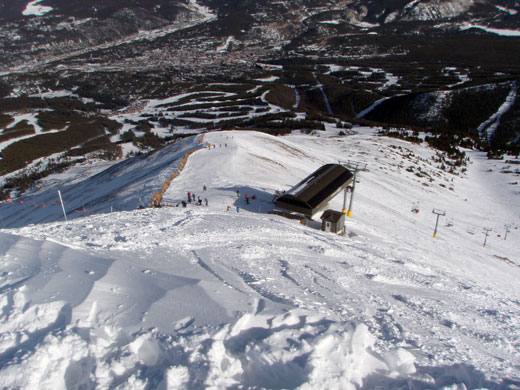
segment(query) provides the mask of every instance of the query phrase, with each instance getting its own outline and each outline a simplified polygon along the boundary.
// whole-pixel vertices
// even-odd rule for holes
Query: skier
[[[240,208],[238,205],[236,208],[236,212],[239,213],[240,209]]]
[[[238,189],[236,192],[238,199],[240,196],[240,192]]]
[[[208,206],[208,200],[209,199],[205,198],[205,205]]]
[[[191,192],[188,192],[188,202],[191,203]]]
[[[246,203],[249,204],[249,197],[247,193],[246,192],[245,197]]]
[[[199,195],[198,200],[199,205],[202,205],[202,200]]]
[[[203,191],[206,191],[207,189],[206,185],[203,185]]]

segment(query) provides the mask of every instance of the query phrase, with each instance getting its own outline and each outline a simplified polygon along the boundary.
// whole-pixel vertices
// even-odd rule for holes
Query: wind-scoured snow
[[[470,152],[471,163],[464,175],[448,174],[433,160],[436,152],[428,147],[373,135],[376,129],[356,128],[357,134],[340,138],[331,130],[318,136],[298,134],[282,137],[243,131],[207,133],[203,140],[212,146],[193,152],[180,175],[173,180],[162,199],[172,207],[136,209],[138,197],[148,204],[154,191],[159,190],[186,151],[198,147],[199,137],[180,141],[154,153],[111,165],[108,169],[81,181],[63,178],[51,187],[0,205],[0,215],[6,228],[0,232],[0,388],[41,389],[376,389],[512,389],[520,383],[520,317],[518,221],[520,216],[520,190],[512,175],[501,173],[504,161],[487,160],[482,152]],[[353,215],[346,223],[346,237],[322,232],[318,215],[306,225],[271,214],[274,191],[288,189],[323,164],[347,159],[368,163],[368,171],[359,173]],[[57,188],[73,206],[85,200],[100,211],[118,205],[126,211],[81,216],[73,212],[67,224],[51,204],[41,208],[41,200],[54,197]],[[435,220],[432,208],[445,210],[436,239],[432,237]],[[209,203],[180,205],[189,192]],[[342,210],[343,195],[331,201],[331,209]],[[484,249],[483,226],[492,229]],[[507,241],[503,237],[505,223],[511,224]],[[411,212],[412,205],[420,204],[420,213]]]

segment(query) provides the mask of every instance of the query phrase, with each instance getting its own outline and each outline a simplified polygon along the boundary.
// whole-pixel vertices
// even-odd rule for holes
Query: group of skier
[[[192,202],[201,206],[203,201],[200,195],[198,195],[197,197],[195,193],[188,192],[187,195],[188,204],[189,203],[191,204]],[[207,207],[208,205],[208,199],[206,198],[204,198],[204,202]],[[183,207],[186,207],[186,203],[187,202],[183,201],[182,202]],[[204,191],[206,188],[206,186],[204,186]]]
[[[245,200],[247,205],[251,204],[250,203],[250,199],[253,200],[257,199],[256,198],[256,195],[254,195],[250,198],[248,193],[246,193],[245,196]],[[238,190],[236,190],[237,198],[240,198],[240,191]],[[238,205],[236,208],[237,213],[238,211],[239,213],[240,208]],[[229,210],[229,206],[227,210],[228,212]]]
[[[191,192],[187,192],[187,202],[184,199],[181,203],[183,207],[187,207],[187,203],[192,204],[193,203],[197,205],[197,204],[201,206],[203,201],[200,195],[196,195],[196,194]],[[249,206],[251,200],[255,200],[256,199],[256,195],[252,195],[250,198],[248,193],[246,193],[244,197],[245,197],[246,204],[248,204]],[[240,207],[238,204],[235,209],[237,213],[240,212]],[[240,191],[236,189],[237,198],[240,198]],[[204,197],[204,202],[207,207],[208,205],[208,199]],[[207,190],[207,188],[204,184],[203,188],[203,192]],[[227,206],[226,211],[230,211],[230,206]]]

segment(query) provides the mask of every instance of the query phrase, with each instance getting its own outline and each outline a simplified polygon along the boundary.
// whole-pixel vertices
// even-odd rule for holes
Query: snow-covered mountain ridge
[[[329,120],[367,124],[359,118],[376,102],[386,101],[363,118],[381,125],[409,127],[442,136],[446,133],[481,140],[498,155],[504,148],[512,152],[517,148],[520,105],[515,93],[503,95],[507,85],[518,85],[520,56],[517,48],[520,31],[518,2],[510,0],[477,1],[459,0],[311,1],[268,1],[160,0],[154,1],[78,0],[0,1],[0,153],[16,157],[0,160],[1,175],[20,173],[30,177],[39,159],[62,152],[57,160],[104,153],[115,159],[122,153],[117,142],[134,143],[134,150],[158,147],[167,138],[175,137],[194,130],[239,128],[260,129],[280,129],[275,121],[281,120],[295,128],[293,118]],[[191,103],[155,108],[152,116],[122,123],[125,133],[107,119],[119,115],[120,110],[141,107],[151,99],[165,99],[192,93]],[[500,109],[501,114],[488,130],[478,132],[478,128]],[[0,188],[2,198],[27,186],[14,185]],[[211,99],[207,94],[219,91],[226,94]],[[96,126],[83,127],[95,115]],[[422,100],[436,102],[432,110]],[[311,129],[322,127],[316,123],[308,123]],[[50,136],[51,132],[64,130],[60,135]],[[278,117],[271,116],[275,104]]]
[[[519,192],[503,161],[488,161],[480,152],[469,152],[472,163],[462,177],[442,171],[431,148],[374,135],[372,129],[357,128],[358,135],[335,137],[336,132],[278,137],[252,132],[208,132],[203,139],[216,147],[195,152],[164,195],[165,203],[179,204],[189,191],[209,200],[208,206],[166,207],[159,209],[135,209],[139,197],[148,199],[175,167],[175,159],[197,142],[188,140],[141,158],[120,163],[88,180],[90,191],[76,181],[69,189],[63,184],[46,191],[62,190],[66,203],[82,204],[80,196],[88,196],[100,210],[126,203],[129,210],[48,223],[30,225],[30,211],[22,217],[24,227],[1,230],[1,242],[0,388],[238,389],[468,388],[512,389],[520,384],[518,257]],[[346,238],[319,231],[319,218],[304,225],[269,214],[273,191],[288,188],[320,165],[348,158],[368,163],[368,171],[359,174],[352,219],[348,219]],[[12,211],[30,207],[35,222],[53,207],[42,208],[38,192],[23,198],[24,204],[3,204],[0,209],[4,223],[14,223]],[[99,190],[107,173],[116,181],[129,181],[110,196]],[[436,240],[432,236],[435,220],[432,208],[445,210]],[[484,249],[482,227],[494,228]],[[509,237],[504,241],[502,226],[510,221]],[[333,199],[330,206],[340,210],[343,199]],[[150,157],[150,171],[139,170]],[[257,195],[248,205],[243,194]]]

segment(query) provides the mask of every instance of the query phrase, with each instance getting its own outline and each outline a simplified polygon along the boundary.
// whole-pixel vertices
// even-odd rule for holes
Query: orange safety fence
[[[193,153],[202,148],[200,147],[186,152],[180,162],[178,167],[174,173],[163,183],[161,190],[155,193],[152,198],[151,207],[158,207],[161,205],[162,197],[169,187],[171,183],[180,173],[184,168],[188,160],[188,157]],[[202,145],[204,137],[204,134],[201,134],[199,140],[199,145]]]

